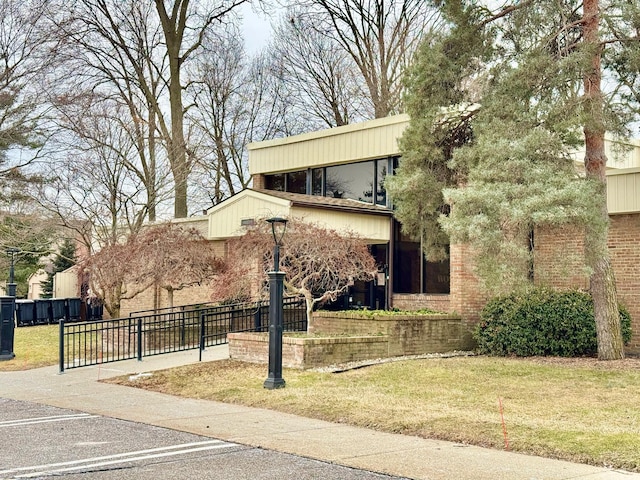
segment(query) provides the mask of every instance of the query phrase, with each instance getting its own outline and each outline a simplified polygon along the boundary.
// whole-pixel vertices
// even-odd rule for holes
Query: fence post
[[[254,331],[259,333],[262,329],[261,320],[262,307],[259,303],[256,310],[254,313]]]
[[[205,347],[205,314],[203,311],[200,315],[200,322],[199,341],[200,339],[199,346],[199,360],[201,363],[202,359],[202,353]]]
[[[65,366],[64,363],[64,318],[59,321],[59,373],[63,375]]]
[[[141,362],[142,360],[143,355],[142,334],[142,318],[138,318],[137,321],[137,360]]]

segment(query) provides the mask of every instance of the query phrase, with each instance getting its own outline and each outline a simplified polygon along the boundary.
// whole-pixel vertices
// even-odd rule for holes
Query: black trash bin
[[[65,301],[65,305],[66,309],[65,312],[65,316],[67,321],[79,321],[81,317],[81,298],[67,298]]]
[[[50,300],[51,302],[51,315],[49,321],[51,323],[57,323],[61,320],[65,319],[66,309],[66,300],[63,298],[54,298]]]
[[[35,307],[36,318],[35,323],[40,324],[44,324],[51,323],[52,314],[51,311],[51,301],[48,299],[34,299]]]
[[[99,303],[95,304],[90,305],[90,320],[97,321],[102,320],[103,314],[103,305]]]
[[[20,327],[34,324],[36,320],[35,304],[34,300],[28,299],[23,299],[19,300],[16,300],[16,322],[18,327]]]

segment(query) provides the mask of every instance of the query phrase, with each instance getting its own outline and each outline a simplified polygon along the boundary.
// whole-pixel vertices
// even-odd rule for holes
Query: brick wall
[[[370,336],[327,338],[308,338],[283,336],[282,363],[284,367],[293,368],[311,368],[329,365],[335,365],[349,362],[388,357],[388,342],[386,336]],[[232,359],[257,363],[268,363],[268,333],[232,333],[227,335],[229,342],[229,354]]]
[[[552,228],[536,229],[534,233],[534,282],[539,285],[547,285],[562,289],[578,288],[587,290],[589,286],[588,274],[584,264],[584,230],[573,227],[566,226]]]
[[[401,310],[414,311],[424,309],[429,309],[440,312],[450,312],[450,296],[447,294],[393,294],[393,307]]]
[[[121,317],[126,317],[131,312],[169,307],[167,290],[151,287],[132,299],[122,301],[121,306]],[[201,285],[197,285],[185,288],[174,292],[174,297],[173,306],[187,305],[199,303],[206,303],[211,301],[211,290],[210,283],[208,282]],[[217,257],[226,258],[226,241],[212,241]]]
[[[387,315],[381,314],[365,315],[349,312],[329,312],[319,311],[313,313],[313,321],[309,329],[309,334],[348,335],[385,335],[389,337],[389,355],[393,356],[445,352],[470,348],[465,343],[466,330],[462,320],[459,316],[447,314],[435,315]]]
[[[144,310],[149,310],[157,308],[164,308],[169,307],[167,290],[161,289],[156,289],[151,287],[132,299],[123,301],[121,305],[121,317],[127,317],[132,312]],[[206,303],[211,301],[211,288],[209,283],[206,284],[188,287],[174,292],[173,306],[179,306],[200,303]]]
[[[470,347],[475,345],[471,335],[472,328],[479,320],[480,312],[490,297],[481,287],[480,281],[474,272],[475,265],[473,252],[468,245],[457,244],[450,246],[450,311],[460,315],[465,325],[465,346]]]
[[[534,278],[537,284],[551,286],[555,288],[577,288],[589,290],[589,279],[584,264],[584,236],[581,230],[566,228],[538,229],[535,234]],[[631,315],[633,335],[632,340],[628,346],[630,350],[640,350],[640,213],[621,215],[612,215],[610,227],[608,244],[615,276],[619,301],[626,306]]]
[[[611,259],[615,274],[619,301],[628,309],[631,316],[633,336],[628,348],[635,350],[640,350],[640,213],[625,215],[612,215],[609,236],[609,244]]]
[[[264,189],[265,187],[265,175],[263,174],[254,174],[252,177],[252,188],[257,189]]]

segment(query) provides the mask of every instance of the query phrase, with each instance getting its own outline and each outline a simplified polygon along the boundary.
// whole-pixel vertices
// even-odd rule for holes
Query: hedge
[[[548,289],[537,288],[529,291],[495,298],[489,301],[481,313],[481,320],[474,333],[479,353],[501,356],[513,355],[520,356],[560,356],[567,357],[596,355],[597,348],[593,301],[589,294],[578,291],[559,292]],[[629,314],[625,308],[620,307],[623,339],[626,344],[631,338],[631,323]]]

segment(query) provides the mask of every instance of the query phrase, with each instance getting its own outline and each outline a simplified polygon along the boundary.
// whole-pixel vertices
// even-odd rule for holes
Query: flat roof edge
[[[346,134],[354,132],[376,128],[409,122],[410,119],[408,114],[400,114],[356,123],[351,123],[347,125],[320,130],[287,137],[280,138],[258,142],[254,142],[247,145],[248,151],[278,146],[294,144],[311,140]]]

